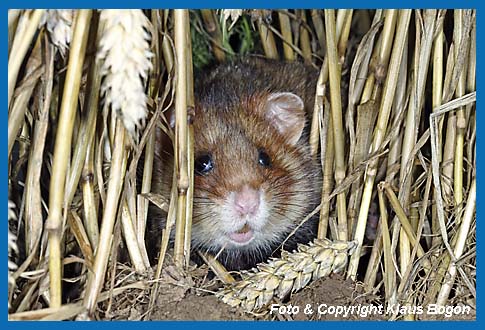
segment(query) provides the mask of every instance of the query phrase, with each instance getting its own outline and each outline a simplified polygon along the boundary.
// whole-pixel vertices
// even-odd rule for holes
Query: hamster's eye
[[[209,154],[205,154],[196,158],[194,165],[195,173],[198,175],[204,175],[210,172],[213,168],[213,163],[212,156]]]
[[[258,155],[258,163],[262,166],[266,167],[270,167],[271,165],[271,159],[270,157],[264,150],[260,149]]]

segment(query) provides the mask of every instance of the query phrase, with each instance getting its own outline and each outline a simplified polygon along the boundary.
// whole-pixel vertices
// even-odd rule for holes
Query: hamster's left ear
[[[278,93],[269,94],[264,105],[264,111],[266,119],[283,135],[287,137],[290,144],[295,145],[301,137],[305,123],[305,113],[303,100],[295,94],[288,92],[282,92]]]

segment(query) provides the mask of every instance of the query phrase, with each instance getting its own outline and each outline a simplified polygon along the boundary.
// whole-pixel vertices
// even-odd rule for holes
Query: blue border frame
[[[91,0],[81,1],[77,0],[66,3],[64,2],[60,3],[52,0],[21,0],[11,4],[3,3],[1,4],[7,8],[99,8],[176,8],[203,8],[259,8],[263,9],[286,8],[354,8],[358,9],[375,8],[436,8],[440,9],[453,8],[476,8],[480,7],[480,0],[474,0],[459,1],[453,0],[429,0],[421,1],[411,0],[404,3],[407,6],[402,6],[403,3],[397,3],[385,2],[378,0],[368,0],[364,1],[350,0],[329,0],[325,1],[307,0],[296,1],[294,0],[266,0],[262,1],[248,0],[247,1],[235,0],[229,2],[222,0],[212,0],[199,2],[183,0],[179,1],[170,0],[166,1],[158,1],[150,0],[117,2],[112,0],[96,1]]]
[[[199,2],[182,0],[156,1],[97,1],[88,0],[84,1],[58,2],[50,0],[23,0],[14,2],[1,1],[1,11],[3,19],[2,30],[3,41],[1,54],[3,63],[2,74],[5,78],[8,68],[8,54],[7,50],[8,30],[7,24],[8,18],[7,8],[137,8],[141,7],[146,8],[202,8],[221,8],[319,8],[323,7],[334,8],[477,8],[477,54],[481,54],[483,38],[485,30],[481,21],[482,13],[481,9],[483,1],[473,0],[465,1],[435,0],[419,1],[413,0],[402,3],[393,3],[374,0],[361,1],[353,0],[329,0],[325,1],[307,0],[294,1],[284,0],[277,1],[267,0],[263,2],[251,0],[241,1],[224,1],[220,0]],[[250,324],[244,322],[226,321],[222,324],[217,322],[184,322],[166,321],[161,324],[157,322],[145,322],[135,325],[145,328],[157,328],[172,329],[180,327],[196,327],[200,329],[212,329],[219,326],[230,326],[233,330],[245,329],[249,326],[256,327],[260,329],[291,329],[300,328],[311,329],[347,327],[371,328],[380,325],[389,326],[397,329],[410,328],[414,329],[427,327],[436,328],[444,326],[450,326],[459,329],[479,327],[482,322],[481,312],[477,307],[477,321],[447,321],[443,324],[439,322],[403,322],[385,323],[373,321],[350,323],[346,321],[327,322],[323,324],[319,322],[294,322],[290,324],[285,322],[254,322]],[[80,322],[72,323],[36,322],[35,327],[52,330],[53,327],[75,327],[79,329],[91,329],[95,324]],[[25,328],[34,325],[30,322],[8,322],[6,312],[0,322],[7,328]],[[100,326],[121,329],[128,329],[132,327],[133,323],[117,322],[108,322]],[[481,67],[481,57],[477,55],[477,86],[482,86],[483,78]],[[1,193],[4,197],[3,214],[7,215],[8,184],[1,187]],[[7,278],[4,270],[0,286],[3,297],[7,297]],[[7,132],[8,112],[5,108],[0,114],[4,119],[0,121],[6,136]],[[2,181],[8,182],[7,167],[7,161],[0,162]],[[482,305],[481,284],[477,280],[477,306]],[[480,110],[477,114],[477,131],[481,132],[485,127],[481,119]],[[477,145],[477,168],[482,163],[481,146]],[[481,195],[477,193],[477,218],[483,213],[480,205]],[[8,136],[1,143],[2,153],[6,158]],[[7,103],[7,90],[6,85],[2,90],[2,99]],[[482,256],[482,244],[477,245],[477,254]],[[7,236],[6,230],[1,238],[6,246]],[[481,232],[482,224],[477,220],[477,230]],[[3,255],[3,265],[7,264],[7,258]],[[482,185],[478,174],[478,188]],[[479,267],[478,271],[481,275],[483,270]],[[477,104],[479,104],[479,95],[477,95]]]

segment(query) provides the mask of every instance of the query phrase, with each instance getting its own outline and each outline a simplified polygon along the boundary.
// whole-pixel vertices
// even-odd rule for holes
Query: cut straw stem
[[[369,260],[366,270],[364,281],[365,288],[366,292],[372,292],[376,290],[375,283],[380,269],[383,250],[382,252],[382,222],[379,223],[376,229],[376,234],[374,242],[370,253]]]
[[[41,188],[39,184],[41,180],[41,174],[46,138],[48,131],[49,109],[51,104],[54,74],[54,48],[46,43],[45,50],[45,58],[46,64],[45,68],[44,89],[44,98],[39,110],[38,118],[35,122],[27,170],[27,174],[25,184],[25,247],[29,254],[37,252],[34,249],[35,243],[41,235],[43,226],[42,211],[42,199]],[[34,51],[30,58],[34,56]]]
[[[273,59],[279,59],[279,57],[273,33],[262,21],[258,21],[257,23],[260,37],[263,48],[266,58]]]
[[[135,227],[132,216],[131,216],[126,199],[123,199],[121,210],[121,220],[123,233],[125,240],[128,252],[130,257],[131,263],[134,267],[136,272],[140,274],[145,274],[146,268],[139,244],[144,244],[144,242],[139,242],[136,236]]]
[[[87,234],[84,227],[81,219],[77,213],[73,209],[67,214],[67,219],[70,231],[72,232],[86,261],[86,265],[89,269],[92,267],[94,259],[94,255],[92,247]]]
[[[452,288],[455,281],[457,270],[457,261],[462,256],[465,249],[465,244],[468,237],[472,221],[475,216],[476,198],[476,179],[474,179],[471,185],[462,221],[459,230],[456,243],[453,252],[452,261],[449,265],[443,286],[442,286],[437,299],[437,304],[442,306],[445,305]]]
[[[434,41],[433,50],[433,63],[432,98],[432,106],[434,110],[442,104],[443,86],[443,74],[444,52],[444,33],[441,27]],[[441,145],[442,135],[441,133],[443,124],[443,119],[440,119],[439,124],[439,145]],[[440,163],[441,161],[441,149],[438,155]]]
[[[454,162],[454,190],[453,188],[455,206],[457,210],[457,215],[462,207],[463,199],[463,171],[464,173],[463,161],[465,133],[467,125],[466,121],[465,108],[461,106],[456,112],[457,119],[456,120],[456,140]],[[470,24],[469,19],[465,23],[464,10],[454,10],[455,28],[456,34],[460,36],[460,48],[469,46],[469,42],[465,42],[463,36],[464,24]],[[465,94],[466,82],[466,75],[467,73],[466,64],[462,71],[455,92],[455,96],[460,97]]]
[[[442,164],[442,175],[443,197],[447,204],[451,202],[452,190],[453,171],[456,136],[456,111],[454,111],[449,114],[446,122],[445,137],[444,147],[440,144],[439,148],[444,150],[439,153]],[[452,76],[452,72],[455,65],[455,60],[456,44],[452,44],[449,49],[445,73],[446,71],[444,83],[442,103],[446,103],[445,95],[448,95],[447,88],[448,90]]]
[[[437,108],[433,109],[433,113],[430,116],[430,124],[431,128],[430,133],[432,157],[432,171],[434,188],[434,196],[436,203],[436,228],[432,228],[435,235],[440,234],[439,241],[437,238],[434,242],[442,241],[448,251],[445,255],[437,271],[432,274],[432,277],[435,281],[431,288],[427,294],[427,301],[434,301],[434,298],[439,289],[438,286],[445,273],[450,261],[450,256],[453,252],[450,244],[449,243],[442,192],[440,176],[440,166],[438,160],[438,124],[441,117],[446,113],[462,106],[465,106],[476,101],[476,92],[473,92],[462,97],[444,104]]]
[[[20,27],[18,26],[12,46],[9,56],[8,67],[8,105],[10,108],[10,103],[13,93],[20,68],[27,53],[38,28],[40,20],[45,10],[41,9],[37,9],[32,12],[25,10],[19,22]]]
[[[341,31],[340,36],[341,37],[337,37],[338,41],[338,54],[339,62],[342,66],[345,60],[345,55],[350,32],[353,13],[353,9],[348,9],[346,10],[345,11],[345,17]]]
[[[38,39],[33,48],[25,69],[26,75],[24,81],[21,82],[21,86],[17,88],[18,93],[13,100],[8,119],[8,155],[10,156],[17,137],[23,126],[25,121],[25,116],[28,110],[28,104],[38,80],[39,80],[43,72],[41,53],[41,39]]]
[[[401,224],[403,230],[412,246],[417,246],[417,254],[419,258],[423,258],[425,255],[424,250],[417,239],[414,230],[399,201],[397,197],[389,184],[385,182],[379,184],[385,192],[392,207]],[[431,265],[427,259],[423,259],[423,263],[426,271],[431,269]]]
[[[413,173],[412,169],[415,158],[412,152],[416,144],[420,118],[422,107],[424,103],[424,94],[430,56],[432,47],[433,37],[437,11],[435,10],[426,10],[424,17],[424,28],[421,32],[421,26],[417,23],[416,30],[417,35],[414,50],[414,79],[411,80],[412,88],[406,119],[401,155],[401,162],[399,199],[401,204],[406,211],[409,207],[410,200],[411,181],[410,177]],[[400,251],[400,263],[401,273],[404,273],[410,263],[410,256],[411,252],[407,237],[401,228],[399,245]]]
[[[283,41],[283,51],[285,60],[290,61],[294,61],[295,57],[292,47],[290,46],[293,42],[293,38],[292,33],[290,19],[288,15],[288,10],[278,10],[278,16],[281,33]]]
[[[325,94],[326,83],[328,82],[329,72],[328,66],[329,66],[328,60],[328,56],[326,56],[322,64],[316,87],[316,92],[314,109],[312,117],[311,129],[310,134],[310,142],[311,154],[315,157],[318,151],[318,145],[320,133],[319,132],[319,118],[323,115],[319,113],[323,108],[323,101]],[[344,15],[345,11],[340,10],[337,15],[336,36],[337,41],[340,38],[342,29]]]
[[[190,125],[189,130],[187,154],[189,170],[189,186],[187,191],[186,202],[185,224],[184,249],[184,255],[187,256],[185,260],[185,266],[188,267],[190,260],[191,243],[192,233],[192,222],[193,206],[194,184],[194,170],[193,172],[194,164],[194,131],[192,125]]]
[[[97,214],[98,204],[95,197],[94,166],[94,151],[95,139],[93,134],[91,141],[88,142],[87,153],[81,178],[81,182],[83,199],[84,221],[84,225],[91,244],[95,252],[98,245],[99,235],[98,217]]]
[[[80,10],[76,18],[73,37],[70,52],[62,100],[53,157],[52,173],[50,185],[49,206],[49,217],[46,224],[46,228],[49,233],[49,264],[51,307],[60,307],[62,301],[61,280],[62,276],[61,253],[61,247],[63,227],[62,208],[64,200],[65,185],[69,160],[75,115],[76,111],[85,53],[91,16],[91,10]]]
[[[304,23],[300,25],[299,33],[300,31],[300,45],[305,63],[310,64],[312,63],[312,51],[310,43],[310,37],[307,28],[306,10],[297,10],[298,15],[302,22]]]
[[[453,12],[455,16],[454,22],[453,39],[453,53],[450,48],[444,86],[443,98],[442,102],[446,102],[450,100],[454,93],[463,94],[466,78],[466,64],[468,56],[469,44],[471,25],[471,10],[457,10]],[[448,119],[445,146],[443,153],[443,175],[445,180],[454,181],[448,185],[443,185],[446,200],[451,203],[452,187],[462,186],[462,172],[458,173],[458,169],[455,169],[454,163],[459,164],[460,160],[455,159],[456,153],[461,153],[462,158],[462,141],[457,141],[458,135],[457,121],[464,118],[458,118],[458,115],[459,111],[450,113]],[[458,199],[462,201],[462,192],[454,190],[452,194],[458,194]],[[454,174],[458,174],[460,176],[454,180]],[[463,125],[463,121],[459,125]],[[457,143],[459,144],[457,151]]]
[[[151,184],[153,176],[153,166],[155,150],[156,138],[156,131],[157,130],[153,129],[148,138],[148,140],[145,148],[142,183],[141,188],[141,194],[145,194],[150,193],[151,189]],[[136,227],[137,239],[142,243],[145,239],[145,235],[148,212],[148,200],[138,194],[137,199],[138,213]]]
[[[176,185],[175,172],[172,179],[172,185],[169,208],[166,221],[165,227],[162,231],[162,238],[161,240],[159,256],[154,278],[155,282],[151,289],[150,296],[149,310],[148,317],[150,317],[153,307],[158,296],[159,286],[159,279],[160,279],[167,251],[172,228],[175,222],[176,202],[177,198]]]
[[[325,30],[322,17],[321,14],[321,10],[313,9],[311,11],[311,17],[316,34],[319,45],[322,49],[322,53],[324,52],[326,45],[325,34]]]
[[[393,48],[394,33],[399,12],[399,10],[391,9],[386,11],[384,25],[382,33],[382,37],[378,55],[378,64],[384,71],[387,66],[388,60],[389,62],[389,57]]]
[[[392,251],[390,235],[389,233],[388,216],[387,208],[385,202],[383,190],[381,185],[378,190],[378,195],[380,212],[381,220],[382,246],[384,257],[384,281],[385,293],[386,301],[389,301],[391,297],[396,295],[396,273],[394,265],[392,259]]]
[[[436,38],[435,36],[433,47],[433,67],[432,82],[432,108],[434,110],[441,105],[443,92],[443,77],[444,49],[444,37],[443,26],[439,24]],[[442,158],[442,129],[444,121],[444,117],[440,117],[438,124],[437,135],[439,148],[437,149],[438,154],[434,156],[437,157],[437,162],[441,164]],[[431,228],[431,233],[437,233],[439,230],[439,223],[437,217],[436,203],[433,203],[432,207]],[[439,235],[433,235],[431,243],[431,246],[438,246],[441,236]]]
[[[210,268],[214,273],[224,284],[229,284],[237,282],[234,278],[217,259],[212,255],[208,253],[204,253],[199,251],[199,254],[204,261]]]
[[[173,48],[172,50],[173,45],[168,34],[163,35],[162,44],[162,52],[164,60],[165,65],[168,72],[171,73],[173,69],[174,65],[174,59]]]
[[[201,15],[204,22],[205,28],[211,37],[212,50],[217,61],[222,62],[225,60],[225,53],[222,46],[223,42],[222,41],[222,35],[220,26],[218,21],[215,19],[213,10],[207,9],[201,9]]]
[[[334,173],[333,169],[334,157],[334,147],[332,118],[330,116],[328,109],[325,116],[328,125],[322,125],[321,132],[321,137],[323,137],[323,132],[326,132],[326,139],[321,139],[322,148],[323,176],[321,206],[317,238],[322,239],[326,238],[328,229],[330,209],[330,199],[328,198],[332,190],[334,181]],[[327,109],[331,108],[329,102],[325,99],[325,108]],[[325,144],[325,151],[323,155],[323,146]],[[323,113],[319,116],[322,117]]]
[[[188,168],[187,170],[189,182],[186,197],[185,227],[184,244],[185,266],[189,268],[191,249],[192,227],[193,199],[194,191],[194,131],[191,118],[194,118],[195,101],[194,90],[193,67],[192,56],[186,56],[187,75],[186,79],[187,93],[187,105],[190,110],[188,114],[187,127],[187,164]],[[190,29],[187,29],[186,39],[186,43],[188,46],[188,53],[192,55],[192,49]]]
[[[376,12],[373,21],[371,33],[366,34],[361,42],[362,45],[367,44],[367,49],[358,49],[357,53],[352,66],[349,89],[349,102],[346,115],[349,141],[349,154],[348,159],[349,171],[353,171],[360,162],[366,159],[369,153],[369,144],[363,145],[359,142],[365,134],[360,120],[362,110],[375,108],[373,118],[366,126],[371,130],[365,140],[371,141],[378,109],[378,103],[371,99],[372,92],[374,88],[375,78],[375,74],[374,70],[369,70],[369,64],[371,60],[371,56],[376,59],[380,43],[373,43],[379,28],[382,14],[382,10]],[[360,175],[357,180],[353,182],[348,201],[348,228],[354,230],[356,221],[358,205],[361,199],[362,191],[362,182],[363,178]],[[357,121],[355,124],[355,105],[360,103],[357,113]],[[358,158],[359,150],[362,156],[359,162]],[[364,51],[364,55],[359,53]]]
[[[88,282],[84,302],[90,313],[93,313],[96,306],[98,295],[102,288],[105,276],[113,239],[113,231],[117,213],[119,201],[123,185],[126,170],[125,141],[125,130],[122,122],[118,118],[116,122],[115,139],[113,145],[113,151],[111,161],[111,165],[105,204],[100,233],[97,252],[96,253],[94,266],[92,270],[92,279]]]
[[[322,65],[320,71],[318,79],[316,85],[316,92],[315,97],[314,108],[312,118],[310,134],[309,140],[310,148],[311,155],[316,158],[318,152],[319,142],[321,135],[320,129],[319,129],[321,121],[323,117],[324,101],[325,100],[326,80],[328,76],[328,66]],[[324,155],[323,146],[322,144],[322,158]]]
[[[10,321],[22,321],[45,320],[58,321],[63,320],[67,320],[71,319],[76,316],[85,312],[85,307],[78,303],[73,304],[67,304],[62,306],[22,312],[15,313],[13,314],[9,314],[8,319]]]
[[[175,150],[177,159],[176,166],[178,195],[175,238],[174,255],[175,263],[180,266],[185,265],[185,259],[184,252],[186,209],[186,196],[189,185],[187,151],[188,132],[187,125],[187,72],[186,57],[188,56],[187,45],[187,35],[189,27],[189,21],[188,10],[175,9],[174,14],[175,47],[177,63],[176,68],[176,84],[175,107],[176,120],[175,125]]]
[[[21,14],[23,10],[15,9],[9,9],[8,12],[8,53],[10,54],[11,49],[12,47],[13,39],[15,35],[19,20]]]
[[[279,38],[283,41],[283,44],[289,47],[296,53],[302,57],[303,57],[303,54],[301,50],[293,44],[289,44],[285,41],[283,36],[276,28],[271,25],[267,25],[267,28]]]
[[[141,243],[145,241],[145,236],[147,220],[149,204],[147,199],[142,196],[142,195],[150,193],[152,184],[153,174],[153,167],[156,142],[156,129],[152,129],[149,124],[146,129],[149,130],[148,137],[146,141],[143,165],[143,171],[140,194],[136,196],[137,210],[135,226],[136,237],[140,245],[140,248],[146,263],[149,267],[148,253],[147,255],[146,247]],[[151,10],[151,23],[155,32],[152,39],[152,53],[156,55],[152,57],[152,69],[150,73],[149,86],[148,88],[151,99],[156,100],[159,92],[158,84],[161,66],[161,56],[158,32],[160,28],[160,23],[157,10]]]
[[[337,43],[335,21],[335,10],[325,10],[325,17],[327,45],[327,52],[329,68],[330,98],[333,130],[335,161],[335,179],[337,187],[342,182],[345,177],[345,158],[344,131],[342,119],[342,112],[340,87],[340,67],[337,56]],[[338,234],[338,239],[344,241],[348,239],[346,200],[345,191],[337,195]]]
[[[400,200],[406,209],[409,198],[411,180],[406,180],[407,175],[411,175],[412,171],[408,172],[406,170],[410,165],[408,162],[412,163],[414,159],[411,154],[416,145],[418,124],[421,117],[421,110],[424,103],[424,94],[429,62],[432,46],[434,29],[436,17],[436,10],[430,10],[425,12],[424,29],[422,37],[422,42],[417,43],[415,46],[416,53],[414,63],[415,72],[413,82],[412,80],[413,87],[408,108],[403,141],[401,161],[400,184]],[[416,31],[420,32],[419,25]],[[420,37],[415,40],[421,41]],[[406,183],[406,187],[401,186]]]
[[[94,57],[89,69],[86,85],[90,87],[85,90],[87,94],[84,99],[85,101],[83,109],[85,109],[81,119],[80,128],[78,132],[77,141],[73,153],[69,177],[67,181],[66,191],[65,206],[68,207],[71,203],[76,191],[85,164],[85,160],[88,154],[88,147],[92,142],[94,138],[99,105],[99,95],[101,80],[101,75],[99,72],[99,63],[95,63]],[[91,31],[91,32],[94,41],[96,31]]]

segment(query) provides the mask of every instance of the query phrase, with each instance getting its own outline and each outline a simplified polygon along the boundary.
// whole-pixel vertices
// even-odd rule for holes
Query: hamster
[[[195,105],[195,114],[193,119],[195,164],[192,236],[192,249],[212,253],[229,270],[247,269],[278,255],[282,244],[288,236],[319,203],[321,186],[321,170],[317,161],[311,156],[308,140],[310,116],[313,110],[315,89],[318,73],[315,69],[296,62],[290,63],[252,58],[248,58],[229,63],[221,64],[196,74],[194,83]],[[316,219],[311,219],[302,225],[283,245],[284,249],[290,251],[296,248],[296,243],[306,243],[316,237]],[[171,182],[155,175],[154,190],[169,192],[167,187],[161,187],[162,181]],[[156,157],[160,157],[164,152],[158,152]],[[155,219],[162,224],[163,219]]]

